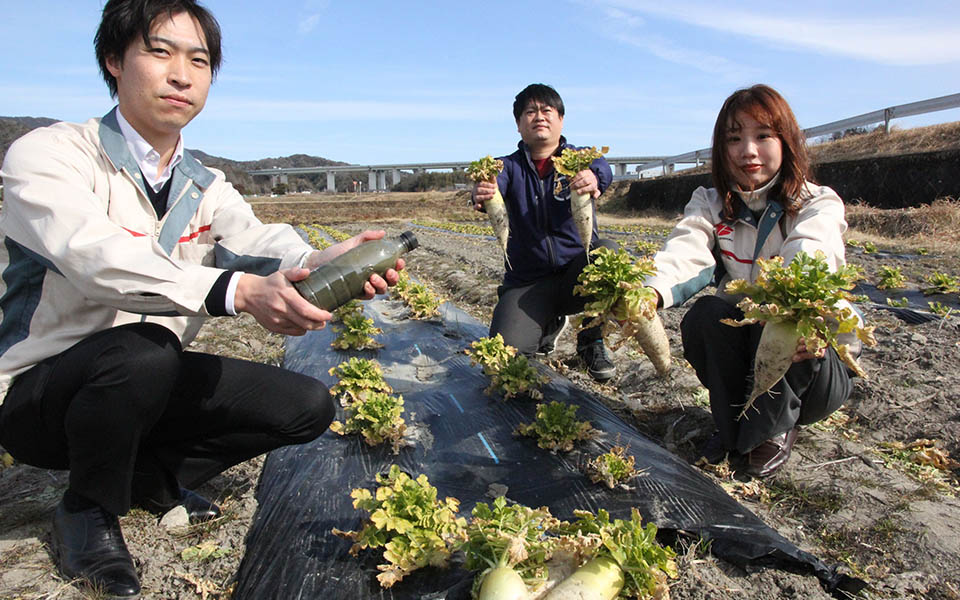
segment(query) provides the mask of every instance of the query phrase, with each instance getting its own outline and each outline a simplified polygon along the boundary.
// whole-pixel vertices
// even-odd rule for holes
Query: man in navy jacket
[[[562,135],[564,108],[562,99],[552,87],[533,83],[516,95],[513,111],[522,140],[513,154],[501,158],[505,166],[496,181],[507,208],[510,231],[504,280],[498,291],[499,299],[491,322],[490,335],[502,334],[505,342],[527,355],[551,353],[560,334],[569,322],[567,316],[583,311],[586,298],[573,294],[577,278],[586,263],[586,253],[571,212],[570,191],[590,193],[595,200],[613,181],[610,166],[602,157],[593,161],[590,167],[569,178],[555,172],[550,158],[566,148],[573,148]],[[593,378],[603,382],[613,377],[616,370],[597,327],[581,330],[577,336],[577,352]],[[483,203],[493,197],[495,189],[493,182],[480,182],[473,189],[474,207],[483,211]],[[605,246],[615,249],[616,243],[599,239],[595,216],[590,248]]]

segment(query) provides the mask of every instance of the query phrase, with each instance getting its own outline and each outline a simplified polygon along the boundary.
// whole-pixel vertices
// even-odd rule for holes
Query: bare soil
[[[909,289],[886,292],[864,287],[876,301],[860,305],[870,323],[877,325],[878,346],[865,349],[861,361],[871,378],[857,381],[849,403],[825,422],[802,429],[790,463],[771,480],[737,480],[725,465],[702,468],[769,525],[802,548],[870,583],[865,598],[921,598],[957,600],[960,596],[960,470],[944,456],[960,457],[960,338],[955,317],[910,324],[885,308],[884,295],[896,299],[906,295],[916,310],[929,314],[928,300],[959,309],[957,292],[922,296],[926,278],[936,272],[958,276],[956,245],[944,242],[935,224],[920,232],[896,231],[896,216],[877,214],[863,220],[871,226],[849,232],[850,239],[876,243],[877,252],[850,246],[848,260],[863,266],[870,282],[877,283],[880,266],[901,267]],[[316,203],[265,202],[254,206],[264,220],[329,224],[349,234],[377,226],[394,233],[414,227],[421,246],[408,257],[409,271],[433,289],[481,319],[489,320],[502,272],[501,257],[493,239],[415,227],[412,217],[486,224],[466,207],[463,192],[320,198]],[[233,468],[198,490],[220,501],[226,515],[216,522],[184,531],[167,531],[150,515],[134,511],[120,521],[141,573],[145,598],[228,598],[244,548],[244,539],[257,507],[253,496],[263,459],[256,459]],[[685,306],[662,311],[676,366],[666,379],[658,379],[649,360],[625,344],[614,353],[619,373],[608,385],[597,385],[582,370],[574,351],[574,333],[566,332],[549,360],[551,366],[595,393],[644,434],[691,463],[697,459],[696,448],[712,433],[712,424],[705,393],[682,354],[678,328]],[[51,514],[66,484],[66,474],[17,464],[0,470],[0,599],[95,598],[95,593],[79,589],[55,575],[49,547]],[[698,545],[680,547],[680,577],[670,588],[673,599],[737,598],[763,600],[774,598],[828,598],[814,577],[771,569],[744,571],[715,558]],[[283,337],[267,334],[247,317],[210,320],[192,347],[276,364],[282,359]],[[639,240],[659,243],[675,215],[652,220],[635,215],[605,213],[601,218],[601,231],[611,225],[646,224],[654,231],[605,234],[632,249]],[[183,550],[204,544],[223,553],[201,561],[184,559]],[[920,439],[931,439],[920,459],[891,447]],[[942,470],[920,463],[942,462]]]

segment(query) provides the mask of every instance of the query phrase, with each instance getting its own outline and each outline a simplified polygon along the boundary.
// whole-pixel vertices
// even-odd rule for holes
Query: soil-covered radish
[[[634,508],[629,519],[611,519],[607,511],[601,509],[595,514],[585,511],[575,511],[576,521],[572,523],[563,523],[557,529],[558,534],[581,544],[582,565],[546,595],[546,600],[612,600],[616,598],[651,598],[663,600],[669,597],[668,578],[677,578],[675,552],[670,548],[662,545],[656,540],[657,528],[651,523],[643,524],[638,511]]]
[[[559,524],[546,507],[534,509],[518,504],[508,505],[504,497],[500,496],[490,505],[479,503],[475,506],[466,529],[466,540],[461,547],[465,557],[464,568],[480,571],[475,578],[472,591],[473,597],[479,600],[526,600],[535,592],[543,589],[547,576],[547,562],[552,555],[558,539],[548,534]]]
[[[604,147],[599,150],[593,147],[576,150],[569,148],[563,149],[560,155],[552,157],[555,170],[560,174],[571,180],[580,172],[590,168],[593,161],[609,151],[608,147]],[[581,194],[570,188],[571,211],[572,216],[583,246],[589,258],[593,231],[593,199],[591,193]],[[557,180],[558,187],[562,187],[562,182]]]
[[[498,187],[492,198],[484,203],[484,209],[488,216],[499,245],[509,266],[509,260],[507,256],[507,246],[509,235],[509,219],[504,200]],[[466,172],[473,182],[490,182],[496,185],[497,181],[497,176],[503,169],[503,160],[497,160],[488,155],[478,160],[471,162]]]
[[[763,322],[764,326],[754,363],[753,383],[741,415],[745,415],[757,398],[771,389],[783,376],[789,368],[799,343],[802,339],[808,351],[815,353],[829,346],[834,348],[842,360],[860,377],[866,378],[867,374],[858,363],[850,345],[858,341],[867,345],[876,345],[872,327],[865,327],[851,305],[854,296],[849,292],[862,274],[856,266],[844,265],[832,272],[823,252],[818,252],[813,256],[801,251],[785,266],[781,256],[758,260],[760,272],[753,284],[741,279],[728,282],[726,292],[745,296],[737,305],[745,314],[742,320],[723,319],[724,324],[740,326]]]
[[[654,290],[644,286],[643,282],[656,272],[651,258],[636,259],[622,248],[615,252],[605,247],[599,247],[591,253],[594,260],[584,268],[578,279],[580,283],[575,289],[576,293],[590,298],[585,307],[584,313],[595,318],[583,325],[592,326],[598,322],[603,324],[604,337],[615,327],[622,327],[624,339],[634,339],[652,362],[658,375],[663,376],[669,372],[672,364],[668,338],[656,310],[657,296]]]
[[[617,562],[608,557],[598,557],[588,561],[557,586],[546,596],[544,600],[612,600],[617,597],[624,584],[623,572]]]

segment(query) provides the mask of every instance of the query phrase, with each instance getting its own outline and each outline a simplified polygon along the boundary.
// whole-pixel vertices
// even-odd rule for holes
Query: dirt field
[[[857,380],[851,402],[825,422],[803,429],[789,464],[774,478],[764,481],[736,480],[723,465],[708,471],[738,500],[799,547],[870,582],[865,598],[960,599],[960,469],[945,456],[960,457],[960,353],[959,316],[911,324],[877,303],[862,303],[868,322],[877,325],[878,347],[866,349],[861,360],[871,379]],[[296,204],[274,199],[253,200],[263,220],[331,225],[346,234],[377,226],[394,233],[414,227],[421,247],[409,256],[409,271],[431,287],[481,319],[489,319],[503,267],[493,240],[410,225],[413,217],[486,224],[465,207],[465,194],[426,193],[334,198]],[[226,515],[217,522],[184,531],[166,531],[149,514],[133,512],[120,521],[141,573],[145,598],[229,598],[234,574],[244,551],[244,537],[257,507],[253,497],[262,459],[233,468],[198,491],[221,501]],[[620,373],[607,385],[599,386],[583,373],[575,355],[573,333],[566,333],[551,360],[552,367],[601,396],[640,431],[689,462],[695,459],[695,448],[711,434],[712,425],[705,394],[682,354],[678,329],[685,307],[662,311],[677,367],[666,380],[657,379],[648,360],[625,345],[614,354]],[[54,575],[49,547],[51,514],[66,484],[66,475],[15,464],[0,471],[0,598],[91,598]],[[855,210],[850,219],[863,225],[847,237],[878,246],[849,247],[848,261],[861,265],[874,284],[881,266],[899,267],[909,283],[906,292],[890,291],[890,298],[907,297],[913,307],[928,312],[928,300],[959,309],[957,292],[924,296],[918,290],[934,272],[959,275],[955,241],[938,225],[891,230],[902,216]],[[671,588],[672,599],[729,598],[768,600],[775,598],[829,598],[813,577],[768,569],[746,572],[716,559],[696,546],[680,548],[680,577]],[[212,320],[203,328],[194,348],[276,363],[282,359],[282,337],[265,334],[250,318]],[[601,232],[613,225],[647,224],[646,232],[604,234],[633,249],[640,240],[659,243],[671,217],[654,221],[623,214],[603,214]],[[957,214],[949,206],[933,217],[932,211],[910,214],[909,223]],[[867,286],[862,290],[885,307],[884,293]],[[202,560],[184,558],[183,551],[193,548],[208,556]],[[920,438],[932,441],[903,449]]]

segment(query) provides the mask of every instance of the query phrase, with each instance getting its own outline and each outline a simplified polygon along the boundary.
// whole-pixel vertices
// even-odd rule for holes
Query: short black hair
[[[564,115],[564,107],[563,102],[560,96],[553,87],[543,84],[537,83],[529,85],[525,88],[515,97],[515,101],[513,105],[513,113],[516,121],[518,120],[526,107],[532,101],[554,108],[562,118]]]
[[[158,17],[165,15],[171,18],[184,12],[197,20],[204,34],[208,52],[212,76],[216,75],[222,61],[221,42],[221,31],[218,23],[210,11],[194,0],[108,0],[102,11],[102,18],[94,39],[95,51],[100,70],[113,98],[117,96],[117,82],[106,66],[107,59],[117,59],[121,61],[127,49],[136,37],[140,36],[148,47],[151,28]]]

